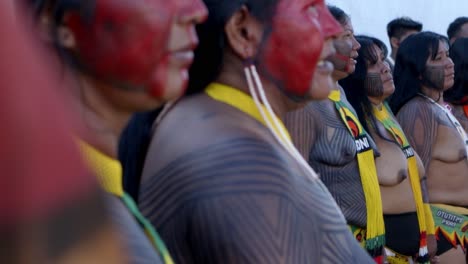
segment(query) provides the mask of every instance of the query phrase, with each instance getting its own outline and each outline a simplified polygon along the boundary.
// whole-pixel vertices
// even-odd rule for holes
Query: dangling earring
[[[247,60],[244,65],[244,71],[251,95],[267,127],[279,143],[307,172],[310,179],[314,180],[318,178],[317,174],[315,172],[305,160],[293,144],[287,135],[282,126],[276,118],[267,118],[270,117],[276,117],[267,98],[260,78],[255,66],[251,60]],[[264,106],[260,102],[258,96],[259,94]],[[269,121],[273,119],[273,123]]]

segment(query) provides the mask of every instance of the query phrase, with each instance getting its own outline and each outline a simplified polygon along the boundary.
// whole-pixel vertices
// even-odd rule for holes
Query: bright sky
[[[352,21],[356,34],[364,34],[373,36],[378,38],[385,42],[389,48],[386,26],[389,21],[397,17],[406,16],[423,23],[423,30],[433,31],[440,34],[445,35],[448,25],[456,18],[460,16],[468,16],[468,0],[326,0],[327,3],[338,6],[351,16]]]

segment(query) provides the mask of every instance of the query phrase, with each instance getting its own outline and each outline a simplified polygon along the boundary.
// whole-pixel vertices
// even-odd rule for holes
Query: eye
[[[311,4],[307,9],[307,11],[310,16],[316,18],[314,17],[318,17],[318,11],[315,3],[313,4]]]

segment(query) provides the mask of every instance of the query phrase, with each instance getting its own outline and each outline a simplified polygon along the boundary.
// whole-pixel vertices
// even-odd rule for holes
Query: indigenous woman
[[[200,22],[207,16],[206,8],[201,1],[125,0],[101,0],[85,1],[57,0],[35,2],[40,21],[50,34],[48,38],[54,44],[57,53],[65,64],[65,78],[70,79],[71,99],[87,131],[79,134],[79,144],[86,160],[107,194],[113,219],[126,243],[125,251],[129,253],[130,263],[173,263],[164,244],[151,224],[139,211],[135,203],[122,189],[122,169],[117,157],[118,138],[133,112],[153,109],[166,101],[181,95],[185,91],[188,75],[188,70],[197,41],[194,24]]]
[[[37,41],[24,26],[28,19],[24,12],[14,12],[13,6],[19,2],[9,1],[0,1],[0,30],[5,37],[0,44],[0,75],[0,117],[2,128],[0,132],[0,186],[1,190],[0,209],[0,263],[24,264],[37,263],[108,263],[123,264],[127,263],[113,228],[106,213],[102,195],[91,175],[82,164],[78,151],[72,140],[68,111],[57,93],[54,71],[43,65],[43,61],[49,59],[38,47]]]
[[[466,229],[468,210],[468,163],[467,159],[468,141],[467,135],[444,101],[444,93],[454,85],[454,65],[449,55],[448,40],[443,36],[430,32],[423,32],[409,37],[401,45],[397,55],[394,75],[395,85],[395,92],[390,101],[390,105],[410,143],[419,155],[426,171],[428,192],[436,228],[436,235],[438,239],[438,254],[442,263],[465,263],[464,254],[462,248],[466,241]]]
[[[381,192],[386,234],[387,259],[388,263],[411,263],[415,260],[419,263],[429,263],[429,253],[434,257],[436,252],[436,242],[434,234],[434,224],[431,211],[427,199],[427,193],[421,193],[427,188],[421,188],[421,184],[425,186],[425,171],[419,156],[414,152],[400,126],[385,101],[395,90],[392,74],[389,66],[385,60],[388,54],[385,44],[376,38],[358,35],[357,39],[361,46],[355,72],[340,82],[347,95],[348,100],[353,106],[362,125],[377,144],[380,154],[376,159],[376,164]],[[428,241],[430,246],[428,251]]]
[[[333,6],[329,8],[332,14],[340,23],[343,30],[334,41],[336,54],[327,58],[334,64],[333,81],[333,88],[328,99],[310,103],[304,108],[288,114],[286,121],[286,126],[291,132],[293,141],[312,168],[316,169],[324,183],[340,207],[354,236],[375,260],[378,264],[383,262],[383,249],[385,237],[385,233],[380,192],[374,158],[376,146],[359,121],[352,107],[347,101],[346,96],[337,82],[354,72],[360,46],[354,36],[354,30],[349,16],[341,9]]]
[[[459,38],[454,42],[450,48],[450,56],[454,63],[455,67],[455,79],[453,87],[444,93],[444,98],[446,102],[450,103],[453,115],[458,119],[464,129],[468,134],[468,48],[468,38]]]
[[[327,98],[329,86],[315,86],[314,82],[329,83],[332,65],[322,60],[334,51],[328,40],[323,53],[324,41],[334,36],[341,30],[335,20],[331,17],[322,0],[229,0],[205,0],[211,17],[198,28],[200,42],[190,74],[189,90],[191,94],[164,109],[156,121],[143,172],[140,189],[139,204],[142,211],[158,229],[177,263],[345,263],[371,263],[371,260],[353,239],[337,206],[315,173],[305,162],[294,147],[282,120],[285,113],[300,106],[311,99]]]

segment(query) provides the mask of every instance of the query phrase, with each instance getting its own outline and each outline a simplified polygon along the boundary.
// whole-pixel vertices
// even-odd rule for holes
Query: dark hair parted
[[[207,7],[209,14],[207,21],[197,26],[197,32],[199,39],[199,44],[195,51],[195,58],[189,72],[190,78],[187,94],[193,94],[202,91],[207,85],[215,80],[220,73],[224,60],[224,51],[228,44],[225,32],[225,26],[227,22],[235,12],[239,10],[242,6],[246,6],[251,14],[262,23],[266,25],[270,23],[279,0],[231,0],[227,1],[223,0],[203,0]]]
[[[464,24],[468,23],[468,17],[458,17],[451,23],[450,24],[447,30],[447,35],[449,39],[453,39],[452,38],[457,36],[461,29]]]
[[[375,120],[372,114],[372,105],[368,98],[368,93],[365,87],[365,82],[367,75],[368,67],[377,63],[379,58],[376,47],[382,51],[385,59],[388,55],[388,50],[385,44],[381,40],[369,36],[359,35],[355,37],[361,46],[359,51],[359,55],[356,60],[357,62],[355,71],[347,77],[339,81],[339,83],[345,91],[347,98],[355,110],[360,122],[365,130],[369,131],[368,126],[369,123],[375,127]]]
[[[399,111],[402,106],[421,92],[423,79],[422,81],[419,76],[423,76],[426,69],[427,60],[430,58],[435,59],[439,50],[439,42],[442,41],[448,44],[448,39],[440,34],[426,31],[427,32],[421,32],[408,37],[400,46],[397,53],[394,71],[394,75],[395,91],[390,100],[390,106],[395,114]]]
[[[343,25],[350,19],[349,15],[344,12],[343,10],[336,6],[331,5],[327,5],[327,7],[330,12],[335,19],[342,25]]]
[[[468,95],[468,38],[458,38],[452,45],[450,49],[450,57],[454,63],[455,71],[455,79],[454,86],[450,89],[444,93],[445,100],[454,104],[458,104],[467,103],[463,100],[466,100]]]
[[[396,37],[394,38],[400,39],[406,32],[410,30],[414,30],[420,32],[422,29],[423,25],[419,22],[415,21],[408,17],[400,17],[402,18],[397,18],[391,21],[387,24],[387,33],[389,38]]]

